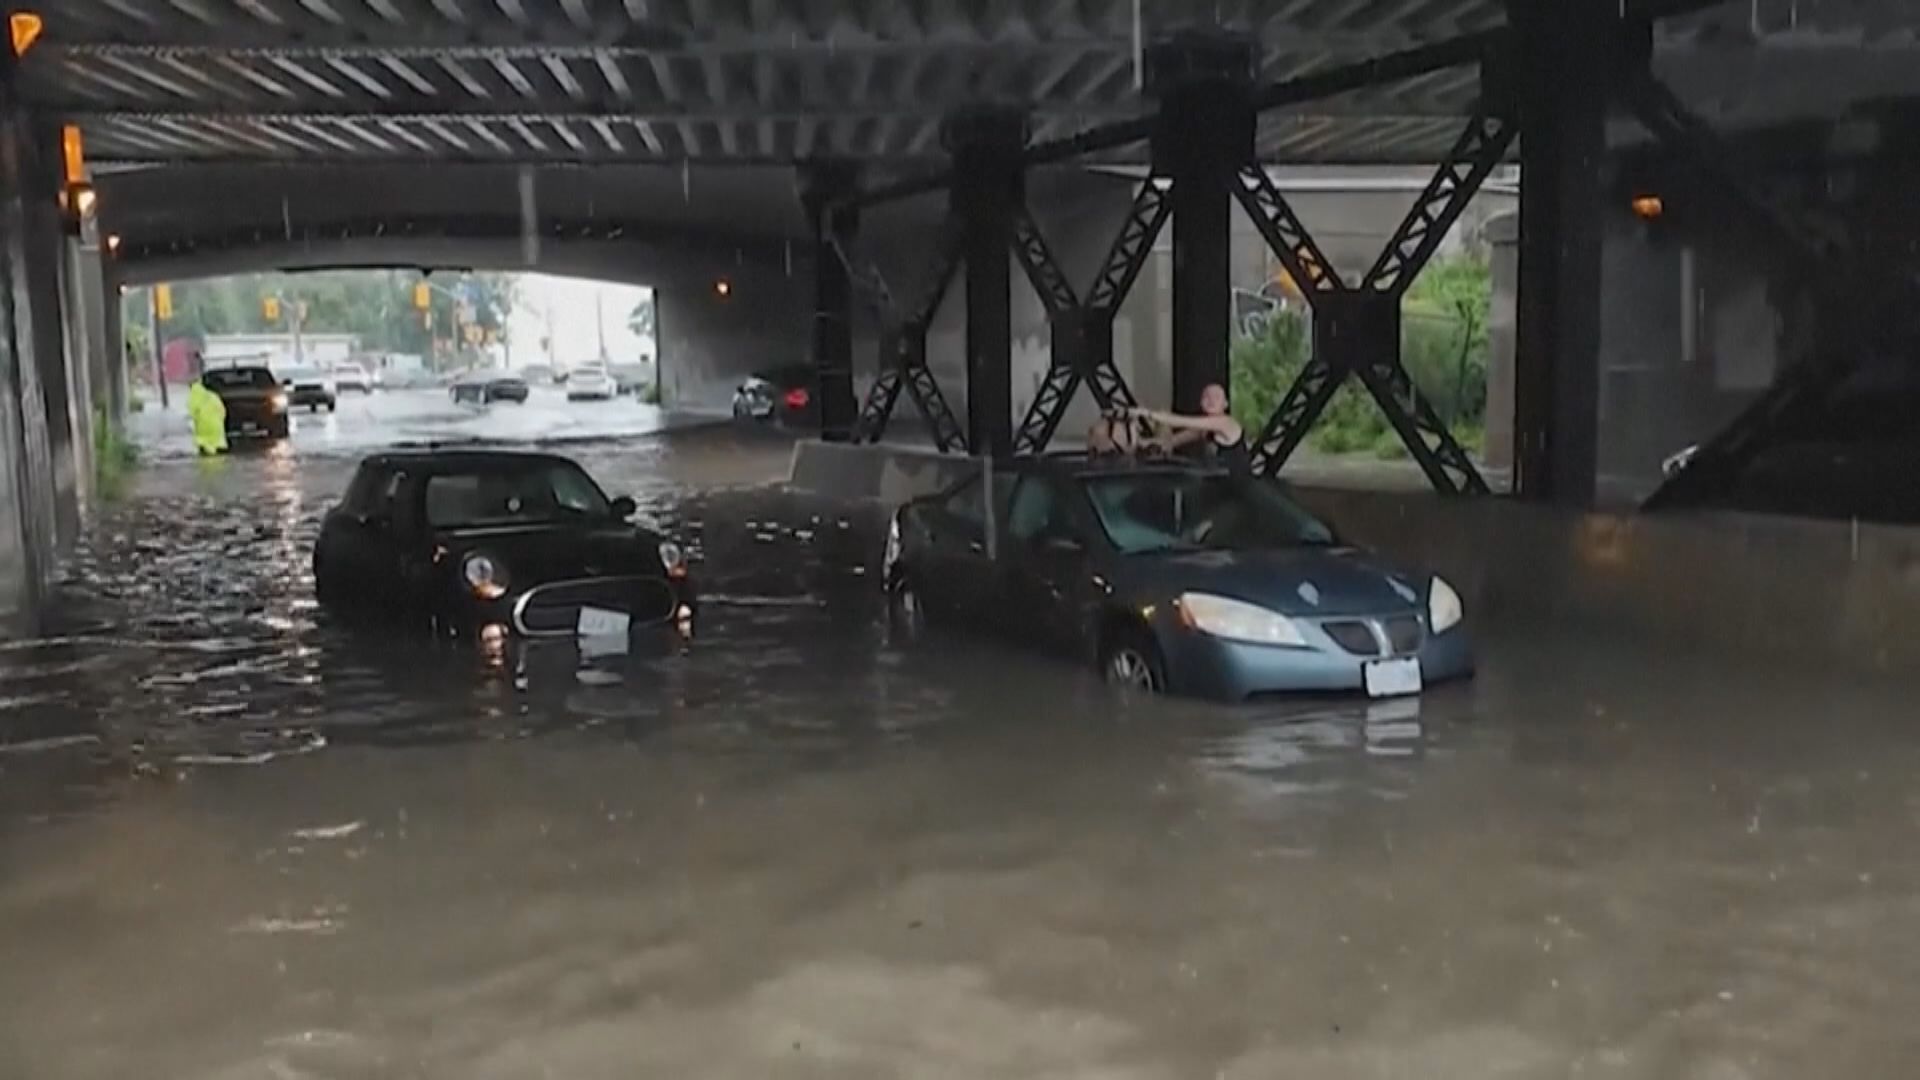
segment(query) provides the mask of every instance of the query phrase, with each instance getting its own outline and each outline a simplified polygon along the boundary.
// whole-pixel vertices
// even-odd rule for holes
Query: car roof
[[[510,464],[580,466],[570,458],[550,453],[486,448],[449,448],[429,446],[417,449],[396,449],[370,455],[362,460],[360,468],[400,468],[453,470]]]

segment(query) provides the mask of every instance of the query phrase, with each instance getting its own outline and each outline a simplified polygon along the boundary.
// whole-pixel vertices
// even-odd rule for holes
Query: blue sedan
[[[883,576],[896,616],[915,625],[928,621],[970,627],[1093,665],[1112,683],[1136,689],[1235,700],[1282,692],[1349,692],[1384,698],[1419,693],[1428,683],[1470,676],[1475,662],[1460,595],[1438,576],[1390,564],[1341,541],[1332,528],[1301,507],[1278,482],[1180,462],[1111,462],[1076,456],[1018,460],[898,508],[888,530]]]

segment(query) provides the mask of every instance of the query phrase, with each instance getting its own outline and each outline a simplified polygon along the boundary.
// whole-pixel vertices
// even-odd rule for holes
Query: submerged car
[[[819,372],[810,365],[795,365],[753,374],[738,386],[732,400],[731,412],[734,418],[803,426],[817,424],[817,406],[815,391]]]
[[[527,382],[519,377],[495,374],[471,374],[457,379],[450,388],[450,396],[454,402],[486,405],[496,401],[506,401],[518,404],[525,402],[530,394]]]
[[[205,370],[201,377],[202,384],[220,398],[225,408],[225,430],[229,439],[246,438],[286,439],[290,434],[289,395],[270,369],[255,364]]]
[[[279,374],[291,406],[295,408],[305,407],[311,412],[316,412],[323,407],[332,413],[337,407],[338,390],[332,374],[315,368],[303,367],[290,367],[282,370]]]
[[[595,366],[574,369],[566,386],[566,396],[568,401],[597,400],[610,400],[618,394],[617,382],[606,368]]]
[[[680,546],[627,520],[636,512],[631,498],[610,499],[579,465],[563,457],[538,453],[430,450],[378,454],[363,461],[340,502],[326,514],[312,557],[316,591],[324,607],[341,613],[376,615],[454,635],[605,638],[652,624],[690,624],[696,600]]]
[[[992,490],[980,476],[901,507],[892,518],[883,559],[884,579],[896,614],[907,620],[966,625],[1097,666],[1107,681],[1136,689],[1235,700],[1283,692],[1355,692],[1382,698],[1416,693],[1429,683],[1471,675],[1475,663],[1459,594],[1438,576],[1396,566],[1341,541],[1333,529],[1296,503],[1278,481],[1175,461],[1111,464],[1080,455],[1013,461],[992,473]]]

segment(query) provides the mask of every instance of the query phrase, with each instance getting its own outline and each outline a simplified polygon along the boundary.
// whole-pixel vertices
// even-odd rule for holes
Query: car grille
[[[1371,627],[1366,622],[1349,620],[1324,622],[1322,627],[1329,637],[1348,652],[1360,657],[1374,657],[1379,655],[1378,641]]]
[[[514,605],[514,622],[516,630],[527,636],[547,636],[570,635],[576,631],[581,607],[593,607],[624,612],[638,625],[668,621],[674,615],[675,595],[663,579],[642,577],[612,577],[563,581],[537,586],[524,594]]]
[[[1418,652],[1423,644],[1424,630],[1421,622],[1417,617],[1409,615],[1390,618],[1384,621],[1383,628],[1392,653],[1396,655],[1408,655]]]

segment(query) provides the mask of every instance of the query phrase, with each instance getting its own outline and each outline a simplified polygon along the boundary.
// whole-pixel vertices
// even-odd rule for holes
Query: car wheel
[[[1165,665],[1159,649],[1148,634],[1140,630],[1128,630],[1115,634],[1103,650],[1101,660],[1102,677],[1108,684],[1127,690],[1148,693],[1162,693],[1166,688]]]
[[[335,412],[337,407],[337,401],[331,399],[326,402],[326,407],[328,412],[331,413]]]
[[[910,639],[924,632],[927,626],[927,614],[921,595],[910,578],[902,576],[888,591],[888,612],[889,624],[892,629]]]

